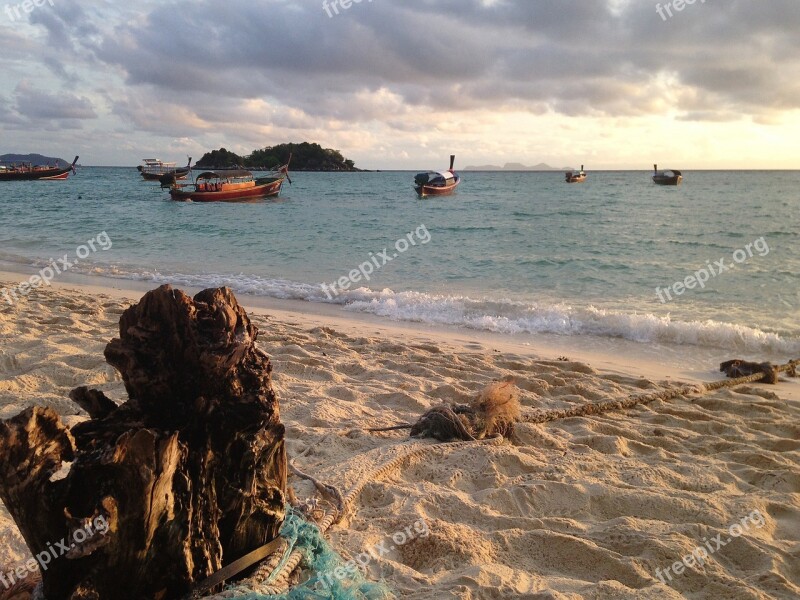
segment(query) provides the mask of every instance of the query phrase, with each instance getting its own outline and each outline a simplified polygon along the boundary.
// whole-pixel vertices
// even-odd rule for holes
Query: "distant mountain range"
[[[472,166],[468,166],[461,170],[466,171],[552,171],[573,170],[573,167],[564,167],[562,168],[552,167],[544,163],[540,163],[534,166],[527,166],[520,163],[507,163],[503,166],[492,165]]]
[[[49,157],[38,154],[29,154],[25,155],[19,154],[6,154],[0,156],[0,162],[5,163],[31,163],[35,166],[40,165],[56,165],[61,168],[66,168],[71,164],[60,158]]]

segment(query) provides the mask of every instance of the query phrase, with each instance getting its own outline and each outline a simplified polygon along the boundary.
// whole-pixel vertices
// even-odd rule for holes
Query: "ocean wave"
[[[778,352],[792,354],[800,353],[800,340],[786,339],[777,334],[742,325],[711,320],[699,321],[682,321],[649,313],[634,313],[598,308],[593,306],[577,307],[567,304],[530,304],[511,301],[473,300],[465,297],[435,296],[413,292],[355,290],[346,304],[346,310],[371,313],[397,320],[413,321],[434,324],[454,325],[506,334],[543,333],[566,335],[590,335],[626,339],[634,342],[706,346],[746,352]]]
[[[378,291],[363,287],[328,297],[319,284],[300,283],[282,279],[268,279],[242,274],[163,274],[157,271],[132,272],[117,268],[93,266],[89,271],[95,275],[198,288],[228,286],[238,294],[341,305],[344,310],[372,314],[393,320],[455,326],[504,334],[553,334],[573,336],[587,335],[625,339],[636,342],[703,346],[753,353],[763,352],[800,354],[800,340],[749,326],[712,320],[679,320],[667,315],[599,308],[591,305],[577,306],[566,303],[530,303],[501,299],[478,299],[453,295],[436,295],[413,291],[395,292],[390,289]]]

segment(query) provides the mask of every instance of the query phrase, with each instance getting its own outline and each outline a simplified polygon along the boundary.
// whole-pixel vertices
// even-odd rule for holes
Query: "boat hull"
[[[677,186],[681,184],[683,177],[679,175],[677,176],[666,177],[664,176],[653,176],[653,182],[658,185],[667,186]]]
[[[175,201],[210,202],[246,202],[279,195],[285,178],[281,178],[276,180],[260,183],[256,179],[256,185],[250,188],[216,191],[184,191],[180,189],[174,189],[170,190],[170,197]]]
[[[0,171],[0,181],[21,181],[44,180],[67,180],[72,167],[68,167],[63,169],[48,169],[37,171],[16,171],[6,172]]]
[[[415,190],[420,197],[435,196],[442,196],[449,195],[455,192],[460,182],[460,177],[454,183],[444,186],[433,186],[427,185],[415,186]]]
[[[144,179],[150,181],[159,181],[163,178],[168,176],[173,177],[177,180],[182,180],[186,179],[189,173],[189,169],[185,168],[167,171],[160,173],[152,173],[141,171],[141,174]]]
[[[586,178],[586,174],[582,176],[575,176],[566,178],[566,183],[581,183],[585,182]]]

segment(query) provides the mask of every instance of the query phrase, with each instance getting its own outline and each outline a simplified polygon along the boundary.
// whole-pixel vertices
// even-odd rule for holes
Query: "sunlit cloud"
[[[0,87],[0,125],[7,150],[69,154],[78,143],[86,163],[134,164],[143,154],[198,153],[221,145],[244,152],[273,143],[309,140],[337,148],[364,168],[416,168],[455,151],[470,164],[511,162],[565,164],[592,161],[594,168],[646,168],[656,156],[689,167],[793,166],[798,157],[792,142],[800,132],[800,15],[794,0],[744,0],[728,4],[696,3],[665,23],[651,4],[626,0],[566,0],[548,3],[525,0],[412,0],[365,3],[332,19],[315,2],[291,0],[232,0],[223,7],[208,0],[164,3],[148,0],[124,7],[104,0],[62,0],[36,8],[23,22],[0,23],[0,39],[5,71]],[[428,29],[434,23],[446,23],[434,37]],[[121,145],[109,132],[127,139]]]

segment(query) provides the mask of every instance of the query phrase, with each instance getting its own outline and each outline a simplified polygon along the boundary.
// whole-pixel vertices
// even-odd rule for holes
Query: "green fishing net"
[[[277,574],[287,562],[292,551],[296,549],[302,552],[305,566],[313,573],[309,579],[293,588],[285,594],[267,596],[255,593],[240,596],[237,600],[381,600],[396,598],[386,585],[367,581],[360,570],[352,562],[346,563],[325,539],[319,528],[305,519],[298,513],[290,509],[279,534],[289,542],[289,549],[285,552],[282,560],[272,574]]]

